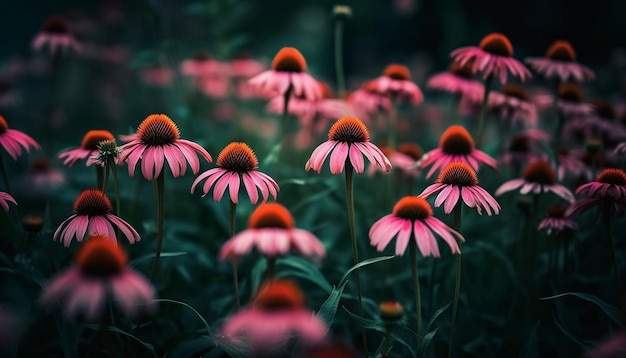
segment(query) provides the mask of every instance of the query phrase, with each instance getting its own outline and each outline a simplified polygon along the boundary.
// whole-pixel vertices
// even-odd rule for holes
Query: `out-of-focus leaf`
[[[437,333],[439,328],[435,328],[434,330],[428,332],[420,341],[418,345],[417,356],[418,357],[426,357],[428,349],[433,339]]]
[[[184,302],[174,300],[170,299],[156,299],[155,302],[166,302],[181,305],[188,308],[192,311],[193,311],[196,316],[202,321],[206,329],[209,336],[211,335],[211,332],[210,327],[206,320],[202,317],[198,311],[188,304]]]
[[[344,306],[345,307],[342,307],[349,315],[352,319],[356,321],[361,327],[368,329],[373,329],[384,333],[386,330],[381,321],[365,318],[355,314],[350,311]]]
[[[364,260],[353,266],[345,272],[340,281],[340,282],[344,282],[348,277],[354,270],[359,269],[365,266],[384,261],[389,260],[395,257],[395,255],[390,255],[392,256],[384,256],[372,258]]]
[[[555,299],[568,296],[574,296],[595,304],[619,327],[623,326],[622,325],[621,318],[621,314],[620,310],[613,306],[608,304],[597,297],[593,295],[584,293],[576,292],[568,292],[548,297],[540,298],[538,299],[542,300],[548,300]]]
[[[72,358],[78,358],[79,356],[77,350],[80,338],[84,328],[65,319],[59,315],[55,313],[55,318],[57,326],[58,331],[60,334],[60,344],[63,351],[65,357]]]
[[[157,253],[149,253],[151,254],[144,255],[133,260],[129,263],[129,266],[134,267],[135,267],[144,262],[155,258],[156,254]],[[180,256],[188,254],[187,253],[187,252],[162,252],[159,258],[172,257]]]
[[[143,341],[137,337],[114,326],[105,326],[93,324],[84,324],[83,326],[90,329],[95,330],[104,330],[114,332],[128,337],[134,340],[139,343],[144,347],[146,351],[150,353],[151,356],[158,357],[157,353],[155,352],[154,347],[150,344]]]
[[[298,257],[288,257],[277,260],[277,266],[287,266],[296,270],[286,270],[284,269],[278,270],[278,276],[282,276],[288,273],[294,276],[306,279],[316,284],[328,292],[332,292],[332,286],[320,271],[319,269],[306,260]]]
[[[566,330],[559,322],[557,318],[553,315],[554,321],[559,330],[565,335],[584,349],[588,350],[596,345],[592,342],[587,340],[583,340],[578,338]]]
[[[529,333],[525,343],[520,353],[520,358],[530,358],[539,357],[538,343],[537,338],[537,332],[540,322],[537,322]]]
[[[432,325],[437,318],[444,312],[449,308],[452,303],[452,302],[440,308],[433,314],[426,327],[426,332],[430,331]]]
[[[346,281],[337,288],[333,287],[333,288],[327,300],[323,303],[318,312],[318,316],[326,323],[329,328],[332,325],[342,293],[345,288],[347,281]]]
[[[263,161],[263,164],[266,166],[274,164],[277,160],[278,154],[280,150],[281,146],[281,142],[279,141],[278,143],[273,146],[269,153]]]

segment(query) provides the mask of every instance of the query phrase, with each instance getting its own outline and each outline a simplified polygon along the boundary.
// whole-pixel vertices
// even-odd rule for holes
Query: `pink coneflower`
[[[456,125],[448,128],[442,135],[440,139],[439,148],[432,150],[424,155],[425,159],[421,163],[420,168],[424,168],[432,164],[433,165],[427,174],[426,179],[430,178],[434,172],[445,167],[452,162],[464,162],[469,164],[474,170],[478,171],[479,165],[484,163],[496,170],[496,160],[485,153],[475,148],[474,141],[472,137],[464,127]]]
[[[252,58],[249,54],[245,53],[237,53],[234,57],[230,62],[230,73],[233,77],[247,79],[259,74],[265,70],[266,66],[262,63]]]
[[[153,86],[160,87],[166,87],[170,85],[173,81],[175,77],[175,74],[173,70],[166,66],[157,64],[140,69],[140,77],[142,81],[146,84]]]
[[[108,302],[114,303],[129,319],[137,318],[140,314],[152,312],[155,307],[155,291],[146,279],[127,266],[127,257],[123,250],[116,245],[114,239],[101,235],[93,235],[81,246],[76,256],[74,266],[55,277],[44,290],[40,302],[45,308],[61,307],[69,318],[78,319],[85,319],[92,322],[100,320],[107,313]]]
[[[42,30],[37,35],[33,41],[32,45],[35,50],[38,50],[47,45],[49,46],[51,54],[54,54],[58,47],[63,52],[70,48],[79,54],[82,50],[82,47],[78,41],[70,34],[67,24],[63,19],[57,16],[55,16],[48,19],[45,23]]]
[[[375,87],[377,92],[388,96],[392,99],[397,99],[401,101],[408,101],[416,105],[421,103],[424,99],[422,92],[416,84],[411,81],[411,74],[407,66],[396,64],[389,64],[383,72],[383,75],[374,80],[371,86]]]
[[[0,144],[15,161],[22,153],[22,147],[28,152],[30,152],[30,147],[39,150],[40,148],[39,144],[31,137],[17,130],[10,129],[4,117],[0,115]]]
[[[380,114],[385,113],[390,113],[392,105],[390,99],[377,91],[373,81],[369,81],[360,88],[349,95],[347,100],[349,107],[356,117],[361,119],[368,124],[373,124]],[[378,123],[378,125],[382,125],[382,123]]]
[[[389,160],[393,167],[401,170],[405,175],[415,177],[419,176],[420,172],[420,168],[414,164],[425,158],[421,147],[413,143],[401,143],[398,147],[396,151],[392,151],[388,156]]]
[[[613,168],[603,169],[597,177],[596,181],[581,185],[576,189],[575,194],[584,198],[578,200],[566,210],[566,215],[571,215],[584,212],[595,206],[600,206],[599,216],[604,216],[616,214],[619,216],[623,215],[626,204],[626,173],[619,169]]]
[[[210,189],[215,185],[213,196],[215,201],[220,201],[227,187],[229,187],[230,198],[233,203],[237,204],[240,185],[242,180],[252,204],[256,204],[259,198],[257,188],[261,191],[265,203],[271,193],[275,200],[279,189],[278,185],[270,176],[258,171],[258,161],[255,154],[247,144],[239,142],[233,142],[226,146],[218,156],[216,162],[218,168],[211,169],[199,175],[192,184],[191,189],[193,195],[196,186],[203,180],[207,180],[203,187],[203,196],[207,195]]]
[[[322,98],[315,100],[308,100],[303,98],[295,97],[290,98],[288,105],[288,112],[292,115],[297,116],[305,126],[310,125],[314,122],[321,124],[326,125],[327,121],[331,119],[335,120],[345,116],[348,109],[347,104],[340,100],[331,98],[332,94],[330,88],[324,83],[318,81],[322,94]],[[271,99],[266,107],[267,111],[274,114],[283,114],[285,100],[283,96],[278,96]],[[318,131],[317,125],[316,128],[308,128]]]
[[[107,196],[97,189],[86,189],[77,198],[74,203],[74,214],[69,217],[60,224],[53,236],[53,240],[63,240],[65,247],[69,247],[74,235],[78,242],[82,242],[85,236],[96,234],[105,235],[114,241],[116,237],[113,225],[115,225],[128,240],[132,244],[140,240],[140,236],[134,228],[125,221],[111,213],[113,209],[110,201]]]
[[[581,64],[576,61],[576,53],[570,42],[563,40],[557,40],[551,44],[546,53],[546,57],[542,58],[528,58],[524,60],[538,73],[549,79],[558,77],[563,83],[570,78],[578,82],[582,82],[594,79],[594,74],[592,70]]]
[[[565,83],[560,86],[557,93],[557,106],[560,113],[567,118],[574,117],[582,117],[587,118],[591,116],[593,112],[593,105],[584,101],[584,94],[582,89],[578,84],[572,83]],[[547,95],[536,96],[536,101],[539,106],[543,108],[550,108],[553,104],[553,96]]]
[[[0,204],[6,213],[9,209],[9,207],[8,202],[12,202],[13,204],[17,205],[17,203],[13,197],[8,193],[4,192],[0,192]]]
[[[501,88],[500,92],[494,92],[490,94],[490,104],[495,110],[499,111],[501,116],[511,121],[511,124],[518,122],[527,128],[527,126],[534,127],[537,123],[537,109],[529,93],[522,86],[514,84],[507,84]]]
[[[578,224],[565,214],[565,210],[560,204],[556,204],[549,207],[547,215],[540,223],[537,229],[539,231],[545,231],[549,235],[554,235],[559,236],[562,234],[572,233],[578,229]]]
[[[472,60],[467,62],[462,66],[457,62],[452,62],[447,72],[439,73],[432,76],[428,79],[426,86],[430,89],[443,91],[457,95],[470,102],[476,105],[480,105],[484,95],[484,85],[480,82],[474,79],[474,75],[473,71],[474,61]]]
[[[327,156],[332,152],[330,159],[330,169],[332,174],[341,174],[348,159],[357,173],[362,173],[364,169],[364,164],[363,155],[365,155],[370,162],[379,166],[386,172],[390,171],[392,167],[389,161],[380,150],[380,149],[370,142],[370,136],[368,131],[364,124],[358,119],[353,117],[345,117],[340,119],[330,128],[327,141],[318,146],[313,152],[310,158],[305,165],[305,170],[314,170],[320,173],[324,162]]]
[[[249,253],[255,247],[263,254],[269,257],[274,257],[287,254],[293,251],[303,256],[313,258],[321,258],[325,256],[325,248],[316,236],[306,230],[295,228],[294,219],[285,207],[277,203],[266,203],[258,206],[250,217],[247,229],[231,238],[221,249],[220,256],[222,260],[230,259],[234,261]]]
[[[507,72],[510,72],[514,77],[518,77],[523,81],[531,77],[530,71],[521,63],[513,58],[513,47],[507,37],[499,33],[491,33],[482,39],[478,47],[473,46],[460,48],[455,50],[451,53],[451,57],[462,66],[473,58],[474,62],[473,72],[481,72],[485,80],[494,76],[499,77],[501,83],[505,84],[507,80]]]
[[[119,162],[128,162],[129,175],[133,176],[137,164],[141,158],[141,167],[143,176],[148,180],[153,180],[161,174],[166,159],[174,177],[185,175],[188,162],[195,175],[200,169],[200,163],[194,151],[198,153],[209,162],[213,161],[210,154],[198,144],[187,140],[181,139],[179,130],[175,123],[167,116],[163,114],[151,114],[138,127],[136,134],[127,139],[133,139],[119,148],[122,152]]]
[[[109,131],[103,130],[89,130],[82,139],[81,145],[79,148],[63,151],[57,157],[64,160],[63,164],[69,167],[73,166],[78,160],[87,158],[86,165],[87,167],[95,163],[95,159],[91,157],[98,152],[98,144],[102,141],[113,140],[114,136]]]
[[[593,169],[585,163],[582,158],[582,154],[580,150],[571,150],[564,147],[556,149],[558,168],[557,175],[559,180],[574,179],[584,178],[586,182],[593,178]]]
[[[496,191],[495,195],[498,196],[506,192],[520,188],[520,194],[527,194],[532,193],[536,195],[547,192],[551,192],[570,202],[574,202],[575,198],[571,191],[565,187],[556,183],[556,176],[552,167],[548,162],[541,160],[537,160],[527,166],[522,175],[522,178],[510,180],[501,185]]]
[[[270,352],[281,356],[280,352],[287,349],[289,343],[295,341],[300,344],[309,345],[320,343],[326,334],[327,328],[323,321],[305,308],[305,299],[303,293],[295,283],[287,280],[272,280],[265,283],[260,287],[255,296],[250,307],[235,314],[222,327],[221,334],[230,340],[242,341],[249,344],[253,355],[265,356]]]
[[[207,76],[214,76],[219,75],[224,76],[228,76],[228,66],[218,61],[205,51],[199,51],[194,53],[192,57],[183,61],[180,65],[181,74],[197,79]]]
[[[522,164],[527,164],[535,160],[541,159],[543,160],[548,159],[546,155],[538,150],[544,145],[549,142],[550,136],[546,133],[540,130],[536,130],[530,133],[527,131],[520,133],[514,134],[509,141],[509,143],[506,151],[499,159],[499,163],[508,164],[518,167]],[[538,131],[538,135],[532,134]]]
[[[297,49],[290,47],[284,47],[275,56],[272,63],[272,69],[264,72],[252,78],[248,82],[252,88],[260,94],[267,97],[284,96],[291,89],[294,96],[299,96],[308,100],[315,100],[321,98],[321,92],[316,80],[306,72],[306,62],[304,57]]]
[[[397,235],[395,255],[403,255],[410,241],[414,239],[423,257],[432,255],[436,257],[440,256],[439,248],[434,233],[441,237],[449,246],[453,254],[460,254],[460,249],[454,237],[464,242],[463,236],[433,216],[432,208],[424,198],[416,196],[406,196],[398,201],[393,209],[393,213],[383,217],[373,224],[369,232],[370,242],[379,251],[383,251],[393,238]]]
[[[489,216],[493,214],[499,214],[500,207],[496,200],[485,190],[478,185],[478,179],[476,173],[467,163],[454,162],[447,165],[441,172],[435,184],[428,186],[419,196],[425,198],[439,191],[440,192],[435,201],[435,208],[444,204],[444,213],[450,214],[461,199],[468,207],[475,207],[481,216],[483,207]]]
[[[66,183],[66,177],[61,171],[53,167],[51,163],[47,158],[40,157],[33,160],[28,171],[23,176],[19,183],[20,186],[25,195],[33,197],[41,195],[47,196],[53,193]]]

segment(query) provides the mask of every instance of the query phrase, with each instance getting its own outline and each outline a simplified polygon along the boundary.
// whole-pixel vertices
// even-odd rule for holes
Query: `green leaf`
[[[281,142],[279,141],[278,143],[273,146],[269,153],[263,161],[262,163],[266,166],[275,163],[277,160],[278,154],[280,150],[281,146]]]
[[[114,326],[105,326],[94,324],[84,324],[83,326],[90,329],[98,331],[98,330],[102,330],[114,332],[128,337],[134,340],[139,343],[153,356],[158,358],[158,356],[154,349],[152,345],[143,341],[137,337],[118,328]]]
[[[188,304],[184,302],[178,301],[171,299],[156,299],[155,302],[166,302],[181,305],[188,308],[195,313],[198,317],[203,323],[206,329],[209,336],[211,336],[211,332],[210,327],[206,320],[202,317],[198,311]]]
[[[589,294],[577,292],[568,292],[548,297],[538,298],[541,300],[548,300],[555,299],[567,296],[574,296],[595,304],[619,327],[622,327],[621,314],[620,310],[613,306],[606,303],[597,297]]]
[[[432,340],[435,336],[438,331],[439,327],[427,333],[422,339],[419,343],[418,346],[417,357],[422,357],[426,356],[426,354]]]
[[[149,253],[151,254],[144,255],[137,258],[133,260],[129,263],[129,266],[134,267],[135,267],[144,262],[155,258],[156,254],[157,253]],[[159,256],[162,258],[169,257],[173,257],[180,256],[188,254],[187,252],[164,252]]]
[[[361,327],[368,329],[373,329],[383,333],[387,331],[386,330],[383,326],[381,321],[365,318],[355,314],[350,311],[344,306],[342,308],[348,313],[350,317],[356,321]]]
[[[323,303],[318,312],[318,316],[326,323],[329,328],[332,325],[342,293],[348,281],[344,281],[338,288],[333,287],[333,288],[327,300]]]
[[[57,314],[55,314],[55,318],[57,326],[58,331],[60,334],[60,344],[64,354],[68,358],[78,358],[79,356],[77,350],[80,338],[84,328],[69,321]]]
[[[429,332],[432,325],[437,318],[444,312],[449,308],[452,303],[453,302],[451,302],[446,305],[438,309],[432,316],[426,328],[426,331]]]
[[[384,256],[372,258],[364,260],[353,266],[345,272],[340,281],[341,282],[342,282],[346,281],[348,277],[354,270],[376,263],[384,261],[389,260],[395,257],[395,255],[390,255],[392,256]]]
[[[279,276],[287,276],[287,272],[292,276],[300,277],[308,280],[316,284],[327,292],[332,292],[332,286],[318,268],[313,265],[307,260],[297,257],[285,257],[277,260],[277,266],[287,266],[295,270],[286,270],[284,269],[278,270]]]
[[[576,337],[572,334],[567,331],[559,322],[553,313],[553,318],[556,325],[561,332],[573,341],[580,345],[584,350],[588,350],[594,347],[595,345],[594,343],[586,340],[582,340]]]

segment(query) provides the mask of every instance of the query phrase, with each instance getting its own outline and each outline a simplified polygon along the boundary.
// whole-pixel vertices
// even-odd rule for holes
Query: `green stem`
[[[96,188],[103,188],[104,178],[104,168],[101,166],[96,164],[96,165],[93,166],[97,169],[96,170],[97,184]]]
[[[335,23],[334,33],[335,37],[335,67],[337,79],[337,86],[339,94],[339,98],[343,98],[346,90],[345,79],[343,68],[343,31],[344,19],[337,19]]]
[[[233,281],[235,294],[236,308],[237,312],[240,308],[240,300],[238,278],[237,264],[233,259],[232,264]],[[237,204],[231,201],[230,200],[229,215],[229,230],[230,238],[234,237],[235,233],[235,229],[236,209]]]
[[[158,202],[157,207],[157,243],[156,254],[150,274],[149,278],[152,281],[157,270],[161,252],[162,247],[163,235],[164,208],[164,171],[163,169],[157,178],[157,198]]]
[[[418,271],[417,262],[417,245],[413,233],[409,239],[410,257],[411,267],[413,283],[415,294],[416,312],[417,314],[416,323],[418,342],[421,338],[422,327],[421,306],[421,299],[420,292]]]
[[[618,293],[618,304],[621,304],[622,286],[621,280],[621,276],[619,270],[618,261],[617,261],[615,245],[612,230],[612,218],[611,213],[607,214],[606,225],[607,234],[610,244],[610,248],[613,261],[613,264],[616,276]]]
[[[291,95],[293,91],[293,85],[290,84],[287,90],[284,95],[284,101],[283,112],[281,120],[280,135],[280,146],[277,154],[276,171],[276,176],[275,180],[278,182],[280,178],[282,155],[287,143],[287,138],[289,134],[288,129],[288,120],[289,116],[288,107]]]
[[[385,327],[386,331],[384,341],[384,346],[383,350],[381,354],[382,357],[387,357],[389,352],[391,340],[391,329],[392,325],[388,323]]]
[[[489,75],[485,81],[484,94],[479,118],[479,122],[478,127],[476,139],[476,147],[479,148],[482,146],[482,138],[486,120],[486,116],[488,104],[488,100],[493,78],[493,75]]]
[[[461,280],[461,270],[462,264],[461,253],[456,254],[456,269],[455,290],[453,304],[452,315],[450,329],[449,340],[448,357],[452,357],[452,354],[456,321],[460,294]],[[462,202],[458,201],[453,211],[454,219],[454,229],[460,233],[461,229],[461,224]]]
[[[115,191],[116,201],[116,215],[118,216],[122,215],[120,213],[120,202],[119,187],[119,183],[117,174],[116,165],[114,162],[109,162],[110,167],[111,165],[111,170],[113,175]]]
[[[345,179],[347,206],[351,238],[355,265],[359,263],[358,249],[356,237],[355,220],[353,189],[353,168],[352,164],[346,161],[345,166]],[[362,302],[361,284],[360,275],[360,271],[358,268],[354,271],[356,279],[358,300],[359,308],[359,312],[361,317],[365,318],[365,315]],[[362,336],[365,354],[366,357],[369,356],[366,333],[364,329],[362,332]]]
[[[0,153],[0,169],[7,193],[10,194],[10,186],[8,177],[4,164],[3,155],[4,154]]]
[[[102,182],[102,186],[100,186],[102,193],[106,195],[109,178],[109,169],[108,160],[107,160],[102,168],[104,172],[104,177]],[[95,165],[99,167],[101,165],[96,164]]]

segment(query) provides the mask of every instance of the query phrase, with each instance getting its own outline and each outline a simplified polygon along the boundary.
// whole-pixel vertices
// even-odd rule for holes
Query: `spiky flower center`
[[[258,206],[250,217],[248,226],[255,229],[264,228],[271,228],[292,229],[295,225],[293,217],[285,207],[277,203],[266,203]]]
[[[127,257],[124,251],[118,246],[114,240],[102,235],[91,235],[85,242],[79,250],[76,256],[76,263],[81,273],[88,276],[105,277],[112,276],[120,273],[126,267],[127,261]]]
[[[426,219],[431,216],[433,212],[431,207],[429,203],[424,199],[420,197],[414,196],[406,196],[398,201],[395,205],[393,209],[393,214],[397,217],[405,219],[416,220],[422,220]]]
[[[304,57],[296,48],[290,47],[284,47],[276,54],[274,58],[272,63],[272,67],[275,71],[288,72],[304,72],[306,69],[306,62]]]
[[[398,146],[398,150],[397,151],[401,153],[406,155],[412,159],[416,161],[422,158],[423,152],[420,146],[417,145],[412,143],[403,143]]]
[[[411,80],[411,75],[409,70],[406,66],[398,64],[390,64],[384,69],[383,75],[392,79],[408,81]]]
[[[103,216],[112,212],[112,204],[108,197],[99,190],[95,189],[86,189],[77,198],[74,203],[74,212],[78,215],[99,216]]]
[[[565,209],[562,205],[558,204],[553,204],[555,205],[551,205],[548,209],[548,216],[554,218],[562,218],[564,217]]]
[[[546,56],[551,59],[559,61],[570,62],[576,61],[576,53],[572,45],[567,41],[562,40],[558,40],[553,42],[546,52]]]
[[[379,304],[380,317],[384,320],[390,321],[394,321],[399,319],[403,317],[404,313],[404,307],[399,302],[393,301],[387,301]]]
[[[50,34],[55,34],[62,35],[68,33],[68,27],[65,21],[61,17],[55,16],[48,19],[45,23],[43,27],[43,31]]]
[[[109,131],[103,130],[90,130],[85,135],[82,140],[81,147],[87,150],[95,150],[98,148],[98,144],[102,141],[110,140],[114,140],[114,136]]]
[[[450,185],[463,186],[474,186],[478,185],[478,181],[476,173],[467,163],[459,162],[454,162],[447,165],[441,172],[438,177],[437,182]]]
[[[305,307],[306,301],[303,293],[295,283],[289,280],[281,279],[269,281],[260,287],[253,301],[253,306],[266,311],[292,310]]]
[[[246,143],[240,142],[232,142],[221,151],[217,158],[217,165],[229,171],[240,173],[246,173],[258,168],[258,161],[254,152]]]
[[[474,59],[468,61],[463,65],[456,61],[452,62],[449,67],[448,71],[455,75],[455,76],[467,79],[474,79],[473,65],[474,66]]]
[[[472,137],[467,130],[463,126],[455,125],[448,128],[442,135],[439,145],[444,152],[448,154],[470,154],[474,148],[474,142]]]
[[[512,137],[511,143],[509,147],[510,152],[522,153],[526,153],[530,151],[530,143],[528,137],[524,135],[517,134]]]
[[[482,39],[479,45],[481,49],[492,54],[501,56],[510,57],[513,55],[513,48],[511,43],[507,37],[502,34],[498,33],[491,33]]]
[[[616,114],[611,103],[601,99],[594,99],[590,101],[589,101],[593,106],[596,113],[603,118],[612,120],[616,118]]]
[[[137,132],[137,137],[144,143],[152,146],[156,146],[174,143],[180,136],[179,130],[176,124],[167,116],[163,114],[151,114],[139,126]]]
[[[502,93],[508,96],[516,98],[526,102],[530,102],[530,96],[528,92],[522,86],[514,84],[508,84],[502,87],[501,91]]]
[[[22,222],[22,226],[24,230],[28,232],[35,233],[40,232],[43,227],[44,221],[42,217],[38,215],[28,215],[23,218]]]
[[[371,139],[369,133],[366,127],[358,118],[352,117],[343,117],[333,124],[329,131],[328,139],[334,141],[352,143],[363,142],[367,142]]]
[[[523,175],[524,179],[528,181],[548,185],[553,185],[556,181],[556,177],[553,168],[547,161],[539,160],[532,163],[524,170]]]
[[[4,118],[4,117],[0,115],[0,134],[4,134],[8,129],[8,124]]]
[[[626,186],[626,174],[622,170],[615,168],[606,168],[598,175],[597,180],[598,182],[606,184],[611,184],[619,186]]]
[[[560,86],[558,93],[558,97],[563,100],[571,102],[579,103],[583,101],[583,92],[580,86],[576,84],[572,83],[567,83]]]

